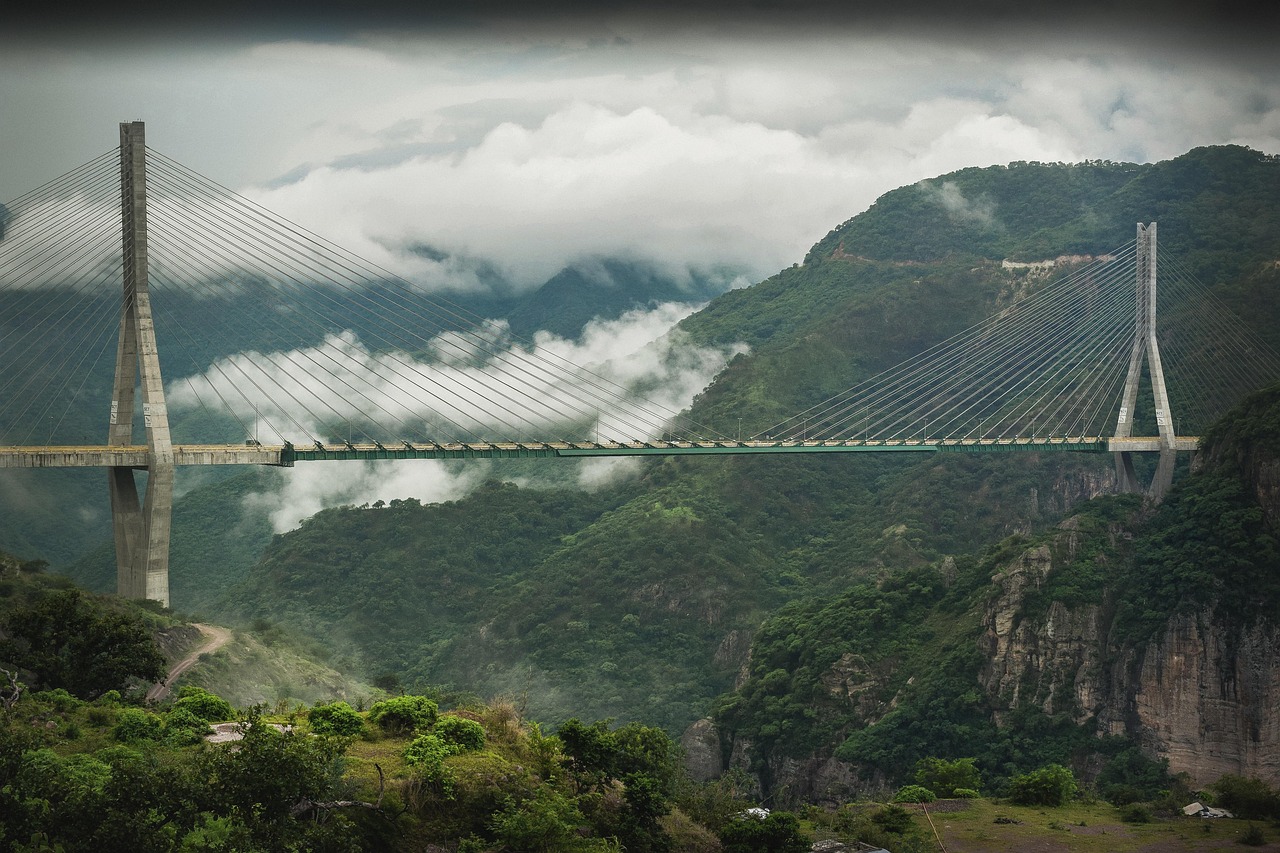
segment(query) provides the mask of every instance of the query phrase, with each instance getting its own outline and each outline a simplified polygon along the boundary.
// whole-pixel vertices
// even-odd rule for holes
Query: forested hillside
[[[1088,713],[1038,709],[998,698],[1021,678],[987,672],[1001,646],[985,654],[980,610],[992,591],[989,579],[1037,548],[1057,549],[1067,522],[1076,553],[1106,557],[1031,564],[1072,566],[1015,610],[1089,603],[1115,578],[1142,585],[1127,535],[1148,537],[1157,553],[1175,552],[1125,499],[1086,504],[1114,487],[1110,457],[1050,453],[901,459],[867,455],[647,461],[635,474],[585,492],[542,462],[486,470],[490,481],[460,499],[434,505],[399,499],[325,511],[275,538],[241,498],[292,474],[275,470],[197,486],[179,500],[173,547],[174,604],[214,618],[306,631],[364,672],[408,687],[519,697],[533,718],[553,723],[576,716],[658,724],[673,734],[714,711],[727,749],[751,743],[753,759],[739,758],[765,789],[815,794],[815,774],[783,781],[779,768],[804,760],[841,762],[842,785],[864,772],[881,779],[899,778],[930,742],[963,745],[997,778],[1051,756],[1094,750],[1124,753],[1133,740],[1096,742]],[[1280,161],[1246,148],[1203,148],[1163,163],[1016,164],[956,172],[893,191],[821,239],[802,261],[753,286],[725,293],[677,327],[695,343],[750,345],[691,406],[693,419],[729,435],[750,435],[973,324],[1090,256],[1102,255],[1132,239],[1136,222],[1159,221],[1161,258],[1175,257],[1264,340],[1280,349]],[[111,583],[111,554],[105,547],[74,570],[101,587]],[[1124,617],[1116,631],[1163,631],[1171,615],[1154,611]],[[838,683],[860,696],[852,710],[828,696]],[[1116,709],[1112,733],[1139,738]],[[1003,263],[1054,260],[1054,271]],[[1136,661],[1141,638],[1133,634],[1122,652]],[[1046,697],[1069,689],[1048,676]],[[896,697],[897,716],[876,714]],[[578,288],[571,276],[556,284],[567,293]],[[1261,532],[1232,545],[1253,549]]]
[[[449,504],[419,506],[414,502],[331,510],[272,542],[252,572],[244,555],[266,545],[266,533],[231,520],[175,527],[174,599],[215,615],[304,626],[374,672],[394,674],[408,684],[445,684],[477,694],[527,693],[531,713],[550,720],[580,714],[659,722],[674,733],[709,710],[714,697],[733,686],[759,622],[783,603],[844,595],[851,587],[973,553],[1011,534],[1035,535],[1085,500],[1112,488],[1109,458],[1046,454],[996,458],[949,456],[919,461],[865,457],[673,460],[646,463],[638,477],[588,493],[543,487],[537,462],[519,469],[520,487],[491,485]],[[729,434],[749,434],[940,340],[1045,284],[1046,274],[1000,262],[1102,254],[1132,238],[1135,222],[1159,218],[1162,256],[1176,256],[1265,339],[1279,345],[1280,163],[1248,149],[1218,146],[1158,164],[1021,164],[957,172],[891,192],[822,239],[801,263],[751,287],[726,293],[680,326],[701,344],[743,340],[751,345],[694,404],[693,418]],[[249,532],[249,545],[218,549],[207,541],[210,527]],[[207,490],[197,489],[182,502],[210,514]],[[109,583],[109,553],[95,563]]]
[[[764,790],[785,799],[842,799],[877,783],[906,780],[918,761],[935,756],[974,759],[984,778],[995,780],[1051,763],[1091,769],[1096,788],[1137,785],[1146,799],[1168,784],[1151,760],[1164,757],[1172,770],[1203,786],[1225,773],[1273,778],[1277,745],[1266,733],[1275,725],[1277,658],[1280,642],[1280,396],[1279,384],[1250,398],[1206,435],[1205,465],[1182,479],[1158,509],[1131,495],[1095,498],[1043,533],[1010,537],[984,551],[852,585],[836,599],[794,601],[764,623],[754,642],[748,676],[742,686],[719,700],[714,716],[726,753],[756,776]]]

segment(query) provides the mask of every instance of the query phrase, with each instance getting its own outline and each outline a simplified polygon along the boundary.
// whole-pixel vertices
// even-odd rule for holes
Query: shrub
[[[907,785],[899,790],[893,799],[893,803],[928,803],[936,800],[935,794],[930,790],[920,785]]]
[[[437,720],[438,704],[425,696],[405,695],[391,698],[375,703],[369,711],[369,719],[390,735],[407,734],[430,728]]]
[[[966,799],[977,799],[981,798],[980,792],[974,789],[968,788],[956,788],[953,792],[952,796],[955,798]]]
[[[456,749],[433,733],[425,733],[414,738],[405,749],[403,755],[406,762],[415,769],[420,778],[439,787],[446,796],[453,796],[453,777],[444,766],[444,759],[456,753]]]
[[[1142,792],[1132,785],[1126,784],[1115,784],[1108,787],[1104,793],[1104,798],[1114,806],[1121,807],[1143,800]]]
[[[874,823],[886,832],[898,835],[906,833],[913,825],[911,814],[900,806],[891,804],[877,811],[871,818]]]
[[[1025,805],[1062,806],[1075,794],[1077,787],[1073,774],[1069,769],[1057,764],[1052,764],[1026,774],[1013,777],[1009,783],[1008,796],[1014,804]]]
[[[84,704],[62,687],[34,693],[31,697],[37,701],[48,705],[54,710],[60,712],[69,712]]]
[[[478,722],[462,717],[447,715],[438,719],[434,730],[436,735],[444,742],[456,748],[454,752],[476,751],[484,748],[486,740],[484,729]]]
[[[1260,779],[1229,775],[1225,775],[1211,786],[1217,795],[1217,805],[1230,811],[1238,818],[1257,819],[1280,818],[1280,796]]]
[[[207,722],[231,721],[235,717],[234,710],[229,703],[217,695],[198,687],[190,686],[184,686],[179,693],[179,697],[173,707],[177,709],[182,709]]]
[[[791,813],[774,811],[762,818],[746,817],[730,821],[720,830],[720,837],[725,853],[807,853],[812,847],[802,831],[798,819]]]
[[[136,743],[159,740],[162,734],[162,722],[160,718],[153,714],[138,708],[125,708],[120,711],[112,735],[114,739],[122,743]]]
[[[164,737],[167,742],[177,746],[192,745],[200,742],[206,734],[210,733],[210,726],[208,721],[198,716],[189,709],[175,706],[164,716]]]
[[[1145,806],[1139,803],[1131,803],[1119,808],[1120,818],[1123,822],[1130,823],[1149,823],[1152,819],[1152,815],[1149,809]]]
[[[335,703],[315,705],[307,715],[312,733],[342,737],[353,737],[359,735],[363,728],[363,719],[348,703],[341,701]]]
[[[955,797],[957,788],[976,790],[981,787],[981,776],[975,765],[976,759],[968,758],[949,760],[931,757],[919,760],[916,764],[914,782],[936,793],[937,797],[948,798]]]

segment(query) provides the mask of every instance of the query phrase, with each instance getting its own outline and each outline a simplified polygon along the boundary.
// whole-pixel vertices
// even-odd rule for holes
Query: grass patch
[[[1150,823],[1125,823],[1116,809],[1105,803],[1090,804],[1073,803],[1061,808],[1026,807],[984,799],[971,801],[972,807],[963,811],[944,813],[929,812],[948,850],[957,853],[996,850],[1058,849],[1065,843],[1073,853],[1143,853],[1157,849],[1168,852],[1241,849],[1238,843],[1247,837],[1250,827],[1249,821],[1231,819],[1171,818],[1153,817]],[[908,806],[918,827],[931,834],[928,823],[918,806]]]

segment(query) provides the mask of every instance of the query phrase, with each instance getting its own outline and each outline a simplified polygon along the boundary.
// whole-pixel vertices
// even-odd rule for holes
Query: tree
[[[1025,805],[1063,806],[1075,794],[1077,787],[1072,770],[1057,764],[1051,764],[1028,773],[1014,777],[1010,780],[1008,795],[1014,804]]]
[[[1217,804],[1233,813],[1236,817],[1246,819],[1271,819],[1280,817],[1280,795],[1263,781],[1257,778],[1248,778],[1232,775],[1224,775],[1210,787],[1217,793]]]
[[[345,702],[339,701],[329,704],[318,704],[309,711],[308,716],[311,731],[316,734],[333,735],[340,737],[355,737],[363,731],[364,722],[360,715]]]
[[[62,688],[85,699],[92,699],[109,690],[125,688],[131,678],[154,682],[165,674],[165,661],[149,631],[139,618],[128,613],[108,611],[76,589],[55,591],[31,608],[11,612],[2,624],[6,640],[0,641],[0,660],[6,660],[33,674],[40,686],[49,689]]]
[[[720,835],[725,853],[807,853],[810,849],[810,843],[805,837],[795,816],[786,812],[772,812],[765,817],[744,816],[730,822],[721,830]]]
[[[174,703],[174,709],[185,709],[197,717],[207,722],[216,722],[233,720],[234,711],[228,702],[215,694],[201,688],[192,686],[183,686],[180,691],[178,700]]]
[[[957,789],[966,789],[979,790],[981,786],[981,776],[975,765],[975,758],[964,758],[953,760],[930,757],[917,762],[915,770],[915,783],[934,792],[939,798],[955,798]]]
[[[402,695],[375,703],[369,710],[369,719],[389,734],[406,734],[432,727],[437,722],[438,704],[427,697],[414,695]]]

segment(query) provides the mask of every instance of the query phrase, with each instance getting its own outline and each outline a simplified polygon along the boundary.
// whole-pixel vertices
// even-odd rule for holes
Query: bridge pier
[[[1171,487],[1176,460],[1176,438],[1156,333],[1157,261],[1156,222],[1146,225],[1137,223],[1135,329],[1128,370],[1122,396],[1115,434],[1115,438],[1128,438],[1132,433],[1144,357],[1148,365],[1157,425],[1160,439],[1159,459],[1152,482],[1144,490],[1135,472],[1131,450],[1115,452],[1118,491],[1125,493],[1145,492],[1147,497],[1159,502]]]
[[[146,207],[146,160],[143,122],[120,124],[123,273],[123,301],[107,445],[111,447],[131,446],[135,412],[135,393],[140,386],[147,451],[145,498],[140,502],[134,467],[110,467],[108,480],[117,563],[117,592],[130,599],[151,599],[169,605],[168,562],[175,464],[149,294]]]

